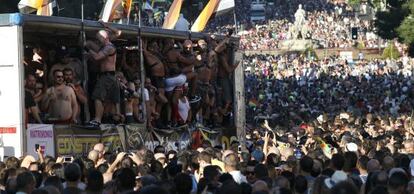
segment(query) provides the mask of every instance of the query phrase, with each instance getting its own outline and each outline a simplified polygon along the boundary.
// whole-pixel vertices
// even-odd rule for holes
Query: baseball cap
[[[333,175],[329,178],[325,179],[324,183],[325,183],[326,186],[330,189],[340,182],[345,181],[346,181],[348,177],[347,178],[347,174],[343,171],[335,171]]]

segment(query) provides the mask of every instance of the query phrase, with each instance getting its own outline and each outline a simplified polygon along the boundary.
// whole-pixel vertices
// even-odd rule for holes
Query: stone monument
[[[303,9],[301,3],[294,15],[295,19],[294,23],[290,25],[288,35],[288,40],[283,41],[282,43],[282,47],[280,47],[284,50],[295,51],[295,50],[300,51],[306,50],[308,48],[313,48],[317,47],[317,46],[310,38],[309,30],[306,19],[306,11]]]

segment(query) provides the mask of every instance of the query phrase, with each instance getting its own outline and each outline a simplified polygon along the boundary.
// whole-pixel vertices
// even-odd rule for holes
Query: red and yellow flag
[[[114,19],[116,7],[117,8],[122,5],[122,0],[107,0],[104,6],[103,12],[102,13],[102,17],[101,19],[105,22],[110,22]]]
[[[21,0],[18,5],[18,9],[19,8],[21,13],[31,13],[36,11],[36,15],[51,16],[53,13],[53,2],[49,0]]]
[[[210,18],[216,10],[220,2],[220,0],[210,0],[206,6],[200,14],[192,26],[191,29],[192,32],[199,32],[203,31],[206,25]]]
[[[47,16],[51,16],[53,13],[53,5],[51,1],[50,3],[46,4],[47,5],[40,7],[42,8],[37,9],[37,15]],[[43,0],[46,1],[48,0]]]
[[[183,1],[184,0],[174,0],[174,1],[171,6],[169,10],[168,14],[165,18],[163,26],[164,29],[174,29],[175,25],[178,20],[180,13],[181,8]]]
[[[132,0],[123,0],[122,4],[124,12],[124,17],[125,15],[127,19],[128,18],[130,17],[130,14],[132,6]]]

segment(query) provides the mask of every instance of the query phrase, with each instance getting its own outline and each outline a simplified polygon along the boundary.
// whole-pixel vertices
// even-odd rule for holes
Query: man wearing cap
[[[333,175],[329,178],[325,179],[324,183],[325,183],[326,186],[330,189],[340,182],[346,181],[348,178],[347,174],[343,171],[335,171]]]

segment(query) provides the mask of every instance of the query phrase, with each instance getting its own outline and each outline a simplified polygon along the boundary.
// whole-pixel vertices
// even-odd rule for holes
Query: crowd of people
[[[307,26],[310,30],[309,34],[306,35],[308,39],[316,40],[321,48],[351,48],[358,45],[361,48],[378,48],[378,46],[383,47],[383,45],[378,45],[378,38],[373,32],[373,27],[372,22],[365,20],[361,20],[355,17],[340,16],[326,11],[317,11],[307,14]],[[289,30],[292,24],[288,19],[282,19],[278,20],[270,20],[269,23],[262,25],[257,25],[241,34],[241,49],[246,50],[269,50],[281,48],[281,43],[286,40],[293,39],[292,37],[289,37]],[[352,39],[351,28],[356,26],[358,29],[358,39]]]
[[[41,147],[36,149],[37,156],[26,155],[22,158],[8,157],[0,164],[0,192],[7,194],[64,194],[68,193],[113,194],[121,193],[164,194],[303,194],[414,194],[414,132],[413,115],[414,101],[413,60],[405,56],[398,60],[373,59],[351,62],[338,56],[311,59],[298,53],[280,55],[246,55],[241,64],[245,70],[246,134],[226,147],[218,142],[205,138],[199,146],[169,150],[161,144],[151,151],[143,145],[138,145],[138,150],[109,150],[101,143],[94,145],[86,156],[45,156]],[[83,124],[99,127],[101,123],[146,123],[149,128],[169,128],[195,123],[211,126],[231,123],[233,92],[232,76],[239,63],[232,59],[235,47],[230,38],[232,25],[221,25],[232,20],[229,16],[214,19],[211,25],[226,33],[222,40],[213,35],[200,40],[144,39],[142,44],[146,78],[141,81],[140,57],[134,47],[118,47],[112,43],[123,33],[103,23],[104,30],[97,31],[96,40],[87,40],[83,51],[69,47],[48,48],[40,46],[25,48],[25,104],[28,123]],[[267,14],[268,21],[261,25],[250,26],[249,10],[251,2],[236,0],[237,19],[248,28],[241,36],[240,50],[262,50],[279,48],[280,42],[289,38],[289,31],[294,13],[300,3],[308,11],[306,25],[313,31],[306,37],[318,41],[322,48],[348,48],[358,43],[369,48],[378,47],[378,41],[372,32],[372,23],[358,18],[346,4],[321,1],[277,1]],[[358,40],[352,40],[350,27],[359,27]],[[85,65],[80,61],[82,54],[87,59]]]
[[[414,193],[414,146],[412,125],[409,117],[402,117],[395,120],[382,122],[378,117],[369,114],[361,120],[361,128],[354,127],[347,121],[353,117],[343,115],[335,124],[324,118],[316,123],[303,124],[289,130],[270,128],[266,120],[262,127],[247,131],[245,142],[232,141],[228,149],[219,144],[205,140],[196,150],[187,148],[179,150],[168,150],[161,145],[149,150],[142,145],[136,151],[110,152],[100,143],[93,146],[86,157],[62,156],[56,157],[44,156],[42,148],[36,150],[37,156],[27,155],[19,159],[15,157],[7,157],[0,165],[0,192],[7,194],[67,194],[87,193],[96,194],[130,194],[134,193],[145,194],[223,194],[227,193],[240,194],[286,194],[295,193],[334,194],[338,193],[345,194],[407,194]]]
[[[145,39],[142,43],[146,78],[141,89],[141,69],[139,52],[133,47],[117,47],[111,42],[123,35],[121,31],[101,22],[106,30],[100,30],[96,35],[96,40],[88,40],[85,44],[84,52],[80,54],[80,48],[63,47],[56,48],[28,47],[25,51],[25,97],[28,122],[35,123],[70,124],[84,124],[94,127],[99,127],[101,123],[141,123],[147,121],[148,127],[167,128],[197,123],[212,126],[224,124],[231,118],[232,106],[232,94],[233,84],[231,78],[237,65],[232,58],[236,44],[230,40],[231,32],[221,40],[214,35],[195,41],[188,40],[182,41],[170,39]],[[86,65],[81,64],[82,54],[86,57]],[[88,73],[88,80],[85,79],[85,66]],[[84,91],[87,85],[88,91]]]
[[[357,46],[360,48],[376,48],[384,46],[384,42],[377,37],[374,32],[374,26],[372,20],[368,20],[369,16],[364,15],[362,17],[357,13],[363,13],[367,11],[359,10],[354,11],[352,7],[343,2],[322,0],[314,1],[297,0],[291,1],[280,0],[271,5],[267,5],[266,14],[266,20],[254,22],[250,21],[250,11],[251,1],[237,2],[235,10],[240,10],[236,12],[237,24],[241,36],[240,49],[245,50],[269,50],[280,49],[283,41],[295,38],[290,36],[289,31],[293,24],[295,11],[298,9],[299,5],[303,5],[305,11],[307,12],[305,25],[308,29],[309,34],[303,35],[303,37],[317,41],[320,48],[350,48]],[[215,32],[219,32],[228,28],[234,27],[234,21],[233,17],[230,13],[228,16],[219,17],[214,19],[211,27]],[[351,28],[357,28],[358,34],[356,39],[352,38]]]

